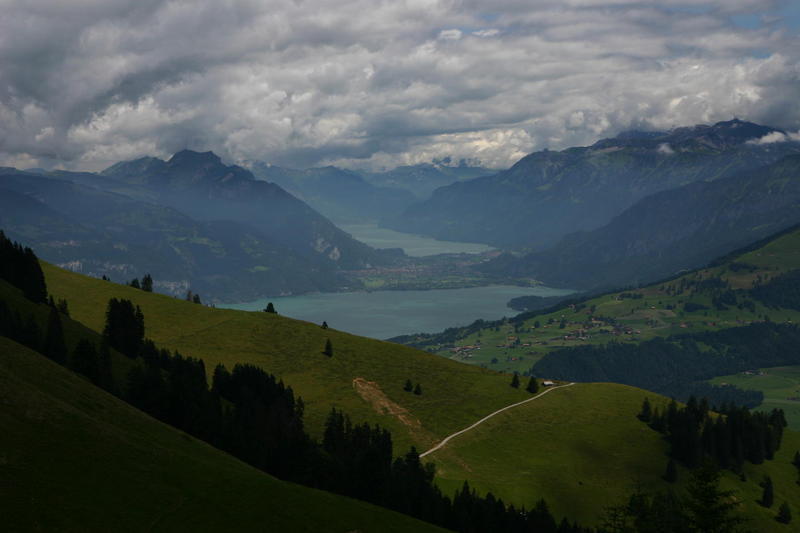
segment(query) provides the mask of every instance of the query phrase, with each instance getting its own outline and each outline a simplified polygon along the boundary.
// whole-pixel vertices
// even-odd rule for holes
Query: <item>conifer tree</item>
[[[769,508],[773,505],[774,499],[774,490],[773,483],[770,476],[766,476],[764,480],[761,484],[763,488],[762,496],[760,502],[762,506]]]
[[[192,302],[196,304],[201,304],[201,300],[199,294],[195,293],[192,298]]]
[[[638,415],[638,419],[646,423],[650,422],[652,418],[652,409],[648,398],[645,398],[642,404],[642,407]]]
[[[671,457],[668,461],[664,476],[663,475],[664,480],[670,483],[675,483],[677,480],[678,471],[677,473],[677,466],[674,460]]]
[[[527,385],[526,388],[527,391],[532,394],[536,394],[539,390],[538,383],[535,377],[531,376]]]
[[[328,329],[329,326],[328,325],[326,321],[323,321],[322,325],[321,326],[322,329]]]
[[[788,502],[784,501],[781,505],[779,509],[778,513],[775,520],[784,524],[789,524],[792,519],[791,511]]]
[[[413,385],[410,379],[407,379],[404,386],[403,390],[407,392],[411,392],[413,389]]]
[[[519,377],[517,373],[514,373],[514,374],[511,381],[510,386],[514,388],[519,388],[520,384],[520,382]]]
[[[112,364],[110,347],[107,342],[102,341],[98,355],[98,385],[102,388],[111,393],[116,395],[117,391],[115,385],[112,370]]]
[[[94,384],[99,384],[100,380],[100,369],[98,353],[94,345],[88,340],[84,338],[79,341],[76,346],[71,358],[71,368],[76,372],[88,378]]]
[[[153,290],[153,280],[150,274],[148,273],[142,278],[141,285],[141,289],[147,292],[152,292]]]
[[[141,289],[141,286],[138,278],[134,278],[129,284],[129,286],[130,286],[137,289]]]
[[[331,357],[333,356],[333,351],[332,344],[329,338],[328,340],[327,338],[323,352],[326,356]]]
[[[694,470],[687,486],[688,498],[686,502],[687,516],[692,531],[714,533],[725,533],[739,531],[739,526],[743,523],[744,519],[736,514],[738,503],[732,497],[735,491],[721,491],[719,485],[721,473],[711,462],[704,462],[700,467]]]
[[[422,394],[422,390],[420,385],[421,384],[417,383],[414,389],[413,393],[416,395],[420,395]]]
[[[64,339],[64,334],[60,314],[56,308],[51,307],[48,319],[48,323],[46,333],[43,349],[43,354],[55,362],[62,365],[66,364],[67,360],[67,349]]]
[[[276,311],[274,306],[272,302],[268,302],[268,303],[265,309],[264,308],[264,312],[276,314]]]

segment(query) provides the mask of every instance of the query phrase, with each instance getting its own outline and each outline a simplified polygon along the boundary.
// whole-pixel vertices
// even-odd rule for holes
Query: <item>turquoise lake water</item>
[[[449,327],[467,325],[477,319],[493,320],[518,313],[505,305],[512,298],[525,295],[554,296],[568,294],[573,291],[541,287],[489,286],[473,288],[418,291],[385,291],[311,294],[297,296],[268,298],[246,303],[223,305],[219,306],[243,310],[263,310],[271,300],[279,314],[319,324],[326,320],[329,327],[356,334],[381,339],[385,339],[400,335],[421,332],[437,332]]]

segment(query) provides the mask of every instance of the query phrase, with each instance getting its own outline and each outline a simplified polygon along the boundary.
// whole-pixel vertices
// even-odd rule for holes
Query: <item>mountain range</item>
[[[509,169],[492,175],[456,183],[437,189],[429,200],[411,206],[399,216],[385,223],[389,228],[444,239],[486,243],[497,247],[542,250],[557,243],[561,238],[576,231],[590,231],[609,223],[611,219],[647,196],[698,181],[708,182],[775,162],[785,156],[800,152],[800,143],[794,142],[781,130],[734,119],[709,126],[701,125],[664,132],[625,132],[612,139],[601,140],[590,146],[571,148],[561,151],[541,151],[527,155]]]
[[[258,180],[245,168],[225,165],[215,154],[181,151],[167,161],[149,157],[116,164],[100,173],[54,171],[25,172],[9,168],[0,169],[0,222],[10,236],[32,243],[47,260],[99,277],[104,275],[120,281],[151,273],[157,290],[178,295],[190,289],[214,299],[252,300],[265,295],[341,289],[350,283],[339,274],[344,270],[385,264],[397,258],[399,253],[378,251],[352,238],[319,213],[277,185]]]
[[[508,253],[478,267],[485,272],[514,276],[533,276],[548,284],[590,290],[636,285],[673,275],[679,271],[704,265],[716,257],[800,222],[800,154],[787,156],[773,163],[713,181],[700,181],[651,195],[639,201],[598,229],[570,234],[548,249],[518,257]]]

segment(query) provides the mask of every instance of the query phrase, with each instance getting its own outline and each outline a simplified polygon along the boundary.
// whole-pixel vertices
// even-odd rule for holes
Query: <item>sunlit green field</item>
[[[800,366],[779,367],[756,369],[749,373],[741,373],[733,375],[718,377],[709,382],[716,384],[731,384],[744,389],[758,390],[764,392],[764,402],[756,409],[763,410],[769,410],[777,408],[783,409],[790,427],[795,430],[800,430]]]
[[[440,485],[452,492],[459,487],[461,478],[468,478],[472,486],[519,505],[533,506],[532,494],[544,497],[556,516],[570,516],[585,524],[598,524],[606,507],[621,503],[637,487],[646,491],[668,490],[672,486],[661,479],[667,463],[667,445],[658,434],[636,418],[645,395],[656,406],[665,404],[667,400],[633,387],[613,384],[577,384],[570,387],[558,389],[541,398],[497,416],[471,431],[453,439],[445,447],[425,458],[434,460],[439,469]],[[777,505],[768,511],[755,502],[762,495],[758,483],[768,473],[775,484],[775,502],[800,502],[800,485],[795,483],[796,469],[789,463],[800,446],[800,433],[787,432],[783,445],[775,460],[759,465],[745,464],[746,482],[730,472],[725,473],[724,486],[736,491],[755,531],[789,531],[773,520]],[[690,473],[680,466],[679,481],[674,488],[681,491]]]
[[[756,301],[753,311],[733,306],[721,311],[715,309],[708,294],[670,293],[669,288],[679,286],[682,280],[694,281],[718,277],[730,283],[732,288],[750,289],[757,277],[767,278],[800,267],[800,230],[776,239],[760,249],[742,255],[734,260],[757,268],[753,271],[730,269],[730,261],[720,266],[699,270],[666,282],[653,284],[643,288],[616,292],[587,300],[576,306],[564,306],[550,313],[538,315],[519,324],[508,322],[460,336],[453,344],[432,344],[424,347],[445,357],[505,372],[529,370],[543,355],[557,348],[611,342],[636,342],[662,336],[734,327],[769,318],[773,322],[800,322],[800,311],[768,308]],[[684,307],[688,301],[709,308],[688,312]],[[604,318],[612,317],[618,325],[616,329]],[[454,350],[466,346],[480,346],[480,349]]]
[[[59,298],[67,298],[73,317],[98,331],[102,331],[106,302],[113,297],[129,299],[141,307],[145,317],[146,335],[161,346],[204,360],[209,377],[216,365],[222,363],[230,368],[237,363],[255,364],[278,376],[293,388],[305,401],[307,426],[312,434],[321,435],[324,421],[332,406],[342,409],[356,421],[378,423],[390,429],[394,437],[397,453],[404,453],[411,444],[424,450],[438,440],[499,408],[528,397],[529,393],[509,387],[511,376],[446,360],[402,345],[356,336],[270,313],[216,309],[79,275],[44,264],[49,291]],[[407,379],[422,387],[420,396],[402,390]],[[327,339],[331,339],[334,355],[329,358],[322,353]]]

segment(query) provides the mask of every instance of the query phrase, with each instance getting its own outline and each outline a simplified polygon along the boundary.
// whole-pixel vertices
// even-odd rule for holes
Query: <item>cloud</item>
[[[757,139],[749,141],[748,140],[748,144],[752,144],[761,145],[777,143],[784,142],[788,142],[790,139],[790,137],[782,132],[775,131]]]
[[[529,151],[590,143],[624,129],[671,127],[740,117],[796,132],[800,123],[800,38],[773,19],[752,30],[734,26],[729,15],[769,13],[773,0],[666,0],[658,4],[631,0],[496,0],[488,12],[485,3],[474,0],[408,0],[401,2],[294,0],[254,1],[81,0],[67,3],[57,0],[0,0],[0,164],[19,161],[95,170],[120,159],[149,154],[165,156],[184,147],[216,151],[229,161],[260,160],[291,166],[319,165],[384,166],[446,157],[480,159],[490,165],[507,166]]]
[[[438,39],[443,40],[459,40],[462,36],[462,32],[457,29],[448,29],[446,30],[442,30],[439,34]]]
[[[675,153],[674,149],[667,143],[663,143],[658,146],[657,151],[659,153],[666,155],[671,155]]]

